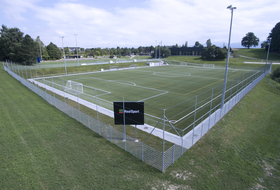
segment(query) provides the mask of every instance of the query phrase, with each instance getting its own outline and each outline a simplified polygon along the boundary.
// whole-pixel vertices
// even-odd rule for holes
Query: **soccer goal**
[[[213,64],[203,64],[203,67],[214,68],[215,68],[215,65]]]
[[[112,66],[111,65],[110,70],[118,70],[118,66]]]
[[[187,66],[189,64],[186,62],[180,62],[180,65],[183,66]]]
[[[74,81],[68,80],[64,88],[64,91],[68,92],[72,94],[83,93],[83,85],[84,84],[80,83]]]

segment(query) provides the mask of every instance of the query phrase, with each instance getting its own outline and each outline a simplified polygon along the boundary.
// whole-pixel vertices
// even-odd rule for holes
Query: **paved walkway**
[[[266,62],[245,62],[243,63],[250,64],[266,64]],[[280,63],[274,63],[274,62],[271,64],[280,64]],[[270,62],[269,61],[269,63],[270,63]]]

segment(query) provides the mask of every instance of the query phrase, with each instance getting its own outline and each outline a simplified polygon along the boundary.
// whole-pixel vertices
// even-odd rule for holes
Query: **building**
[[[169,48],[171,51],[171,55],[179,55],[194,56],[201,56],[203,51],[203,47],[169,47]]]

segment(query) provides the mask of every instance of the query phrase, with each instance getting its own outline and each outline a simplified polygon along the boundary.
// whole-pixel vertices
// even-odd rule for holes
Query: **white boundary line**
[[[67,93],[44,84],[33,79],[27,79],[31,82],[39,86],[62,96],[76,102],[80,102],[78,103],[94,110],[96,110],[96,104],[93,103],[77,97],[73,95]],[[163,139],[163,131],[160,129],[154,127],[147,124],[143,124],[145,125],[137,125],[137,129],[139,129],[145,132],[150,133],[152,132],[152,135],[156,136],[162,139]],[[167,131],[165,131],[164,134],[164,139],[168,141],[176,144],[181,145],[181,137],[178,136]],[[99,112],[110,117],[114,118],[114,112],[110,110],[98,105],[98,112]],[[157,119],[162,119],[154,116],[153,116],[153,117]],[[146,114],[145,115],[151,116],[153,115]],[[134,124],[133,127],[135,127]]]

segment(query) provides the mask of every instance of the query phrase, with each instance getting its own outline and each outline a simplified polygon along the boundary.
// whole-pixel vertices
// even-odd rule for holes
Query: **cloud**
[[[210,1],[202,0],[198,1],[182,0],[152,0],[142,1],[140,6],[136,6],[128,0],[120,0],[116,2],[102,1],[103,4],[88,2],[81,0],[64,1],[54,2],[50,1],[45,5],[46,1],[32,0],[27,0],[23,2],[16,0],[12,2],[5,0],[2,10],[8,19],[22,21],[22,27],[28,27],[32,37],[39,35],[46,45],[52,42],[57,44],[61,44],[61,40],[58,36],[64,35],[65,46],[75,46],[75,36],[72,34],[78,34],[78,44],[83,47],[106,47],[110,46],[133,47],[155,45],[155,41],[162,40],[165,45],[183,44],[187,40],[189,45],[193,45],[197,41],[203,44],[210,38],[213,43],[219,45],[227,43],[229,30],[230,18],[230,12],[226,7],[231,4],[238,8],[234,11],[232,37],[232,42],[240,42],[243,36],[248,32],[254,32],[263,42],[270,31],[279,20],[275,15],[278,15],[280,2],[269,0],[250,0],[246,1],[240,0],[226,1],[214,0]],[[119,5],[111,7],[113,3]]]
[[[20,0],[12,0],[14,1],[8,0],[3,0],[3,2],[1,4],[1,8],[4,13],[9,19],[13,19],[21,21],[27,20],[26,19],[22,14],[27,12],[31,7],[31,10],[34,6],[34,3],[38,2],[38,0],[28,0],[24,1]]]

